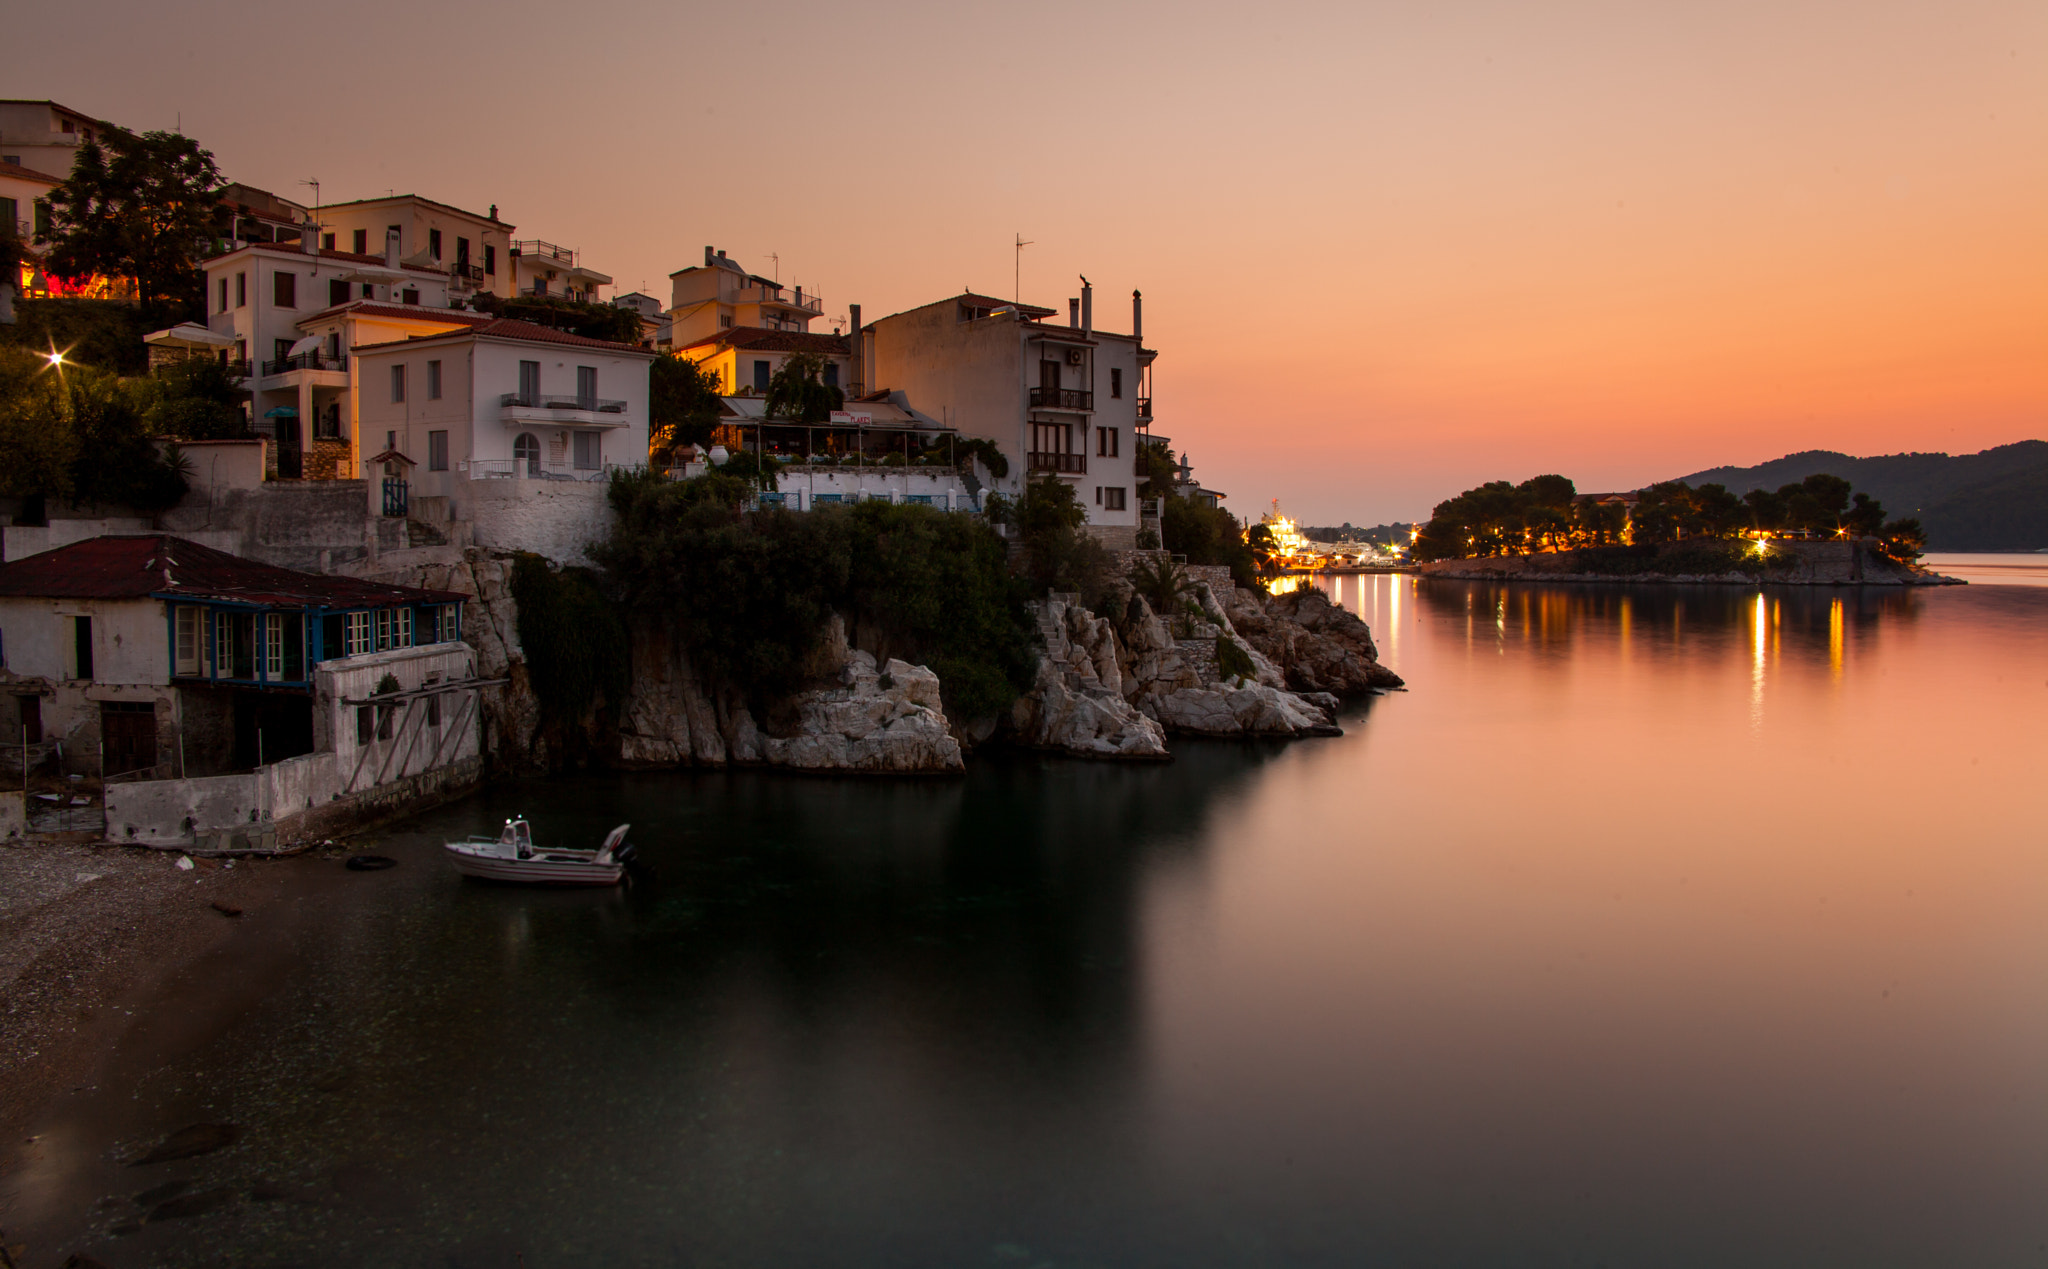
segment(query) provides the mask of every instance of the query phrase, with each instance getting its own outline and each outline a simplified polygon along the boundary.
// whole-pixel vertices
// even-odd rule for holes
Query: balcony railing
[[[575,250],[540,240],[515,240],[509,245],[512,256],[530,259],[539,258],[572,266],[576,263],[577,254]]]
[[[727,297],[722,297],[721,302],[731,304],[776,304],[800,310],[815,316],[822,313],[823,305],[821,296],[815,293],[806,293],[802,287],[795,288],[793,295],[784,293],[783,288],[768,286],[736,288]]]
[[[625,413],[628,401],[577,397],[543,393],[531,394],[514,392],[501,395],[501,407],[514,407],[559,410],[572,410],[601,413]]]
[[[1149,422],[1153,419],[1152,408],[1152,397],[1146,396],[1136,398],[1136,419],[1141,422]]]
[[[528,479],[560,481],[600,482],[608,479],[612,472],[619,469],[621,465],[608,463],[598,467],[581,467],[568,463],[548,462],[537,459],[516,458],[507,460],[471,460],[467,467],[470,479]]]
[[[1092,391],[1076,390],[1037,387],[1030,389],[1029,408],[1081,411],[1092,411]]]
[[[307,353],[296,356],[264,361],[262,365],[262,374],[267,376],[302,370],[344,371],[348,368],[345,360],[320,353]]]
[[[1031,472],[1051,472],[1065,474],[1085,474],[1087,469],[1087,456],[1081,453],[1031,452],[1028,455],[1028,467]]]
[[[485,277],[482,267],[476,264],[458,261],[447,266],[451,281],[473,285],[482,285]]]

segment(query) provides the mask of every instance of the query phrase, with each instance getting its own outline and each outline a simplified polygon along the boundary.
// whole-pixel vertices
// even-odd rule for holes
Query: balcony
[[[269,376],[307,370],[344,372],[347,368],[346,359],[319,353],[309,353],[296,356],[264,361],[261,365],[261,375]]]
[[[626,400],[610,400],[543,393],[514,393],[501,394],[501,407],[510,407],[549,410],[562,410],[617,414],[624,413],[628,405]]]
[[[1036,387],[1029,390],[1029,408],[1083,412],[1092,411],[1092,391]]]
[[[573,250],[540,240],[515,240],[510,245],[511,254],[516,257],[536,258],[571,267],[575,265],[578,252]]]
[[[782,288],[770,286],[734,288],[728,295],[721,297],[721,304],[753,304],[772,305],[804,313],[812,317],[821,316],[823,307],[822,298],[814,293],[807,293],[800,287],[796,287],[793,295],[785,294]]]
[[[1031,452],[1027,456],[1028,470],[1034,473],[1045,472],[1063,474],[1085,474],[1087,469],[1087,456],[1082,453]]]
[[[1141,423],[1149,423],[1153,420],[1152,405],[1152,398],[1148,396],[1136,397],[1136,419]]]
[[[473,288],[484,284],[485,276],[481,266],[461,261],[457,261],[447,267],[451,283],[457,290],[466,287]]]

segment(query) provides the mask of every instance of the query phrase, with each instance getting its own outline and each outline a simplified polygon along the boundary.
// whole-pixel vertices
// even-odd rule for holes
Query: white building
[[[323,205],[314,209],[325,248],[360,254],[383,252],[386,239],[395,229],[399,236],[399,260],[406,265],[434,270],[446,275],[448,294],[458,299],[484,290],[507,298],[515,291],[515,276],[510,256],[514,226],[498,219],[495,204],[485,216],[410,194]]]
[[[614,306],[631,310],[640,318],[642,347],[665,350],[672,346],[671,322],[660,301],[651,295],[636,291],[614,297],[611,302]]]
[[[517,294],[541,297],[553,296],[578,302],[599,303],[599,287],[612,284],[612,278],[580,262],[578,251],[538,239],[512,241],[510,249]]]
[[[69,178],[78,148],[108,132],[118,130],[118,126],[46,100],[0,99],[0,162],[23,166],[61,180]]]
[[[1132,334],[1116,334],[1093,328],[1092,291],[1084,282],[1083,295],[1070,301],[1067,325],[1048,322],[1056,310],[1013,304],[971,292],[877,320],[859,330],[857,382],[895,391],[917,409],[968,436],[993,440],[1010,460],[1009,474],[995,486],[1012,495],[1030,478],[1051,474],[1074,485],[1092,531],[1115,548],[1134,546],[1139,525],[1137,454],[1151,421],[1150,369],[1156,353],[1143,347],[1141,297],[1133,292]]]
[[[671,339],[679,350],[734,328],[754,328],[787,332],[805,332],[823,310],[822,298],[798,285],[787,289],[773,279],[749,273],[722,252],[707,245],[702,266],[692,266],[671,274]]]
[[[306,223],[297,243],[250,243],[204,262],[208,311],[206,330],[228,342],[219,349],[251,390],[251,427],[273,437],[276,478],[354,478],[358,454],[346,424],[350,384],[346,342],[330,324],[311,333],[301,325],[310,317],[362,301],[420,313],[420,332],[476,316],[451,310],[448,275],[429,266],[399,262],[395,235],[386,239],[384,255],[320,249],[315,244],[316,226]],[[199,343],[174,329],[149,336],[152,343],[188,348]]]
[[[608,518],[604,482],[610,469],[646,464],[649,444],[649,366],[656,354],[636,346],[589,339],[508,318],[459,329],[354,349],[355,429],[362,438],[373,513],[457,526],[478,546],[531,550],[559,561],[573,560],[603,534]]]
[[[11,233],[24,248],[18,276],[0,276],[0,289],[11,287],[14,295],[28,297],[44,294],[48,283],[39,267],[51,229],[49,193],[59,182],[57,178],[14,162],[0,161],[0,229]],[[8,297],[0,297],[0,304],[8,304]]]

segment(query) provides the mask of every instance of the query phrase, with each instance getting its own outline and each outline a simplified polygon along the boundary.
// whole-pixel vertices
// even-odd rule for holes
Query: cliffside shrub
[[[1251,549],[1245,542],[1242,528],[1231,514],[1220,507],[1212,507],[1177,496],[1165,496],[1162,501],[1162,531],[1164,547],[1167,551],[1184,555],[1190,564],[1228,566],[1237,585],[1253,589],[1257,585],[1255,561]]]
[[[731,477],[716,474],[680,483],[632,472],[615,477],[610,496],[619,524],[595,553],[627,607],[671,621],[694,665],[708,677],[737,684],[757,711],[799,689],[835,610],[879,639],[880,660],[893,656],[930,666],[940,677],[946,706],[962,718],[1004,709],[1031,680],[1036,658],[1022,587],[1008,575],[1005,544],[979,519],[920,506],[867,503],[795,513],[777,509],[743,512]]]
[[[571,727],[586,714],[600,693],[615,712],[623,704],[630,681],[630,645],[626,624],[617,606],[605,595],[591,569],[555,569],[539,555],[520,553],[515,559],[510,585],[518,609],[517,627],[529,674],[545,723]]]
[[[1216,647],[1219,669],[1224,677],[1251,680],[1256,679],[1256,667],[1247,652],[1227,635],[1218,637]]]

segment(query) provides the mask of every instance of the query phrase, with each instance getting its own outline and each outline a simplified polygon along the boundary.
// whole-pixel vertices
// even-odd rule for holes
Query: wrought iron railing
[[[1027,455],[1029,470],[1035,472],[1051,472],[1067,474],[1085,474],[1087,467],[1087,456],[1081,453],[1031,452]]]
[[[409,510],[409,485],[406,480],[395,478],[385,478],[382,484],[382,514],[387,517],[402,517],[407,515]]]
[[[448,270],[451,279],[476,285],[483,283],[485,275],[480,265],[459,261],[449,265]]]
[[[1092,411],[1092,391],[1036,387],[1029,390],[1029,408],[1085,411]]]
[[[515,392],[502,394],[500,407],[514,407],[559,410],[573,410],[600,413],[624,413],[629,402],[623,400],[611,400],[542,393],[526,393]]]
[[[575,265],[578,252],[541,240],[514,240],[510,245],[511,254],[517,257],[540,258],[570,265]]]

